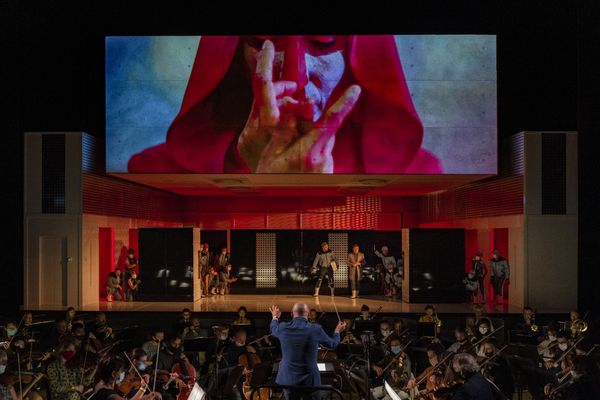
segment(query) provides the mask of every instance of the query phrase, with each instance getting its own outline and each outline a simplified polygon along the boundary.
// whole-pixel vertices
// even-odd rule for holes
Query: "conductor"
[[[346,323],[340,321],[336,327],[334,333],[331,337],[325,333],[321,325],[308,322],[309,309],[307,305],[302,303],[296,303],[292,309],[292,322],[278,322],[281,315],[279,307],[273,305],[270,309],[273,318],[270,325],[271,334],[281,342],[282,358],[277,372],[276,383],[280,385],[288,385],[307,386],[307,391],[299,390],[284,389],[284,393],[287,400],[310,399],[319,399],[321,395],[310,388],[321,385],[320,375],[317,363],[317,356],[318,344],[334,350],[340,342],[340,333],[346,329]]]

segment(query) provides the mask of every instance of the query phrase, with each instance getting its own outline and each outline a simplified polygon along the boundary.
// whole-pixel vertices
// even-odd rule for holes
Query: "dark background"
[[[193,301],[193,260],[194,256],[193,245],[193,230],[189,228],[141,228],[138,240],[139,245],[140,271],[139,278],[141,282],[139,291],[138,300],[145,301]],[[192,276],[187,272],[190,266],[192,267]],[[163,272],[168,269],[168,275]]]
[[[580,306],[583,311],[600,306],[600,291],[595,290],[600,278],[597,257],[594,250],[600,248],[598,205],[600,201],[597,178],[595,137],[600,133],[599,70],[593,60],[598,53],[600,38],[597,31],[600,7],[596,1],[421,1],[410,7],[403,1],[393,7],[388,4],[376,6],[374,2],[346,2],[343,7],[280,2],[270,6],[264,2],[249,2],[246,7],[233,2],[221,2],[218,8],[198,4],[197,8],[172,1],[166,2],[41,2],[9,0],[0,4],[1,25],[5,32],[2,58],[4,99],[2,157],[5,238],[1,261],[2,273],[1,307],[16,310],[22,302],[23,206],[23,131],[84,131],[102,139],[104,134],[104,35],[204,34],[366,33],[484,33],[498,35],[498,129],[500,142],[521,130],[579,130],[580,197],[580,245],[579,260],[573,260],[573,273],[578,273]]]

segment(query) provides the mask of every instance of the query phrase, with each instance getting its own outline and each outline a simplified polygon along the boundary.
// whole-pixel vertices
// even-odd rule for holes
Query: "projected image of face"
[[[496,102],[495,37],[482,35],[272,35],[267,36],[137,37],[107,37],[106,42],[106,137],[107,171],[112,173],[235,174],[313,173],[320,174],[492,174],[496,172]]]
[[[343,52],[346,46],[346,38],[334,36],[302,36],[298,37],[258,36],[244,38],[244,57],[250,73],[256,71],[258,57],[267,40],[274,44],[275,51],[272,72],[273,78],[279,81],[287,81],[296,83],[296,91],[289,97],[300,102],[309,102],[312,106],[312,122],[316,121],[321,117],[334,90],[341,80],[345,69],[345,62]]]

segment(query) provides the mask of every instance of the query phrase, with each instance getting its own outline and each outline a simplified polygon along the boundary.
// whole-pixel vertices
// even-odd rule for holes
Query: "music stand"
[[[533,345],[537,346],[538,344],[537,337],[533,335],[529,332],[518,330],[511,330],[509,333],[509,343],[519,343],[529,345]]]
[[[355,336],[359,338],[364,331],[377,332],[379,329],[379,322],[372,320],[355,320],[354,322],[354,326]]]
[[[197,365],[200,366],[200,357],[197,355],[202,352],[207,354],[211,345],[214,344],[214,338],[202,337],[191,339],[185,339],[182,345],[185,353],[189,354],[193,354],[197,361]]]
[[[437,326],[435,322],[418,322],[417,325],[416,334],[420,337],[433,338],[437,337]]]

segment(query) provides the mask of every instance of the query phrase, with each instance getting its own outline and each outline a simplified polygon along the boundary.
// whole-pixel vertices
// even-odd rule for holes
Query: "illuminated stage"
[[[184,307],[196,312],[236,312],[240,306],[245,306],[249,312],[268,312],[267,308],[272,304],[277,304],[285,313],[297,302],[304,302],[320,312],[335,313],[336,306],[339,313],[358,313],[363,304],[369,305],[372,314],[381,306],[381,313],[418,314],[423,312],[425,304],[410,304],[397,300],[391,300],[378,296],[369,296],[364,298],[354,299],[338,296],[332,299],[329,295],[322,295],[317,298],[304,295],[259,295],[236,294],[223,296],[211,296],[196,302],[127,302],[119,301],[111,302],[101,301],[98,305],[84,306],[80,311],[153,312],[180,312]],[[438,314],[472,313],[472,304],[435,304]],[[497,306],[490,304],[485,306],[488,313],[513,314],[522,312],[519,307],[509,305]],[[44,306],[37,310],[62,310],[66,307]]]

